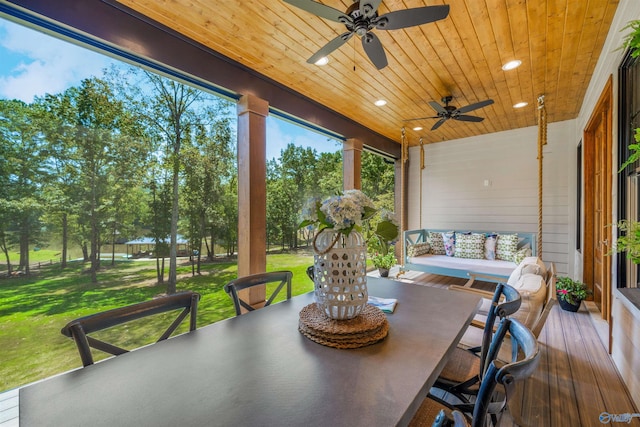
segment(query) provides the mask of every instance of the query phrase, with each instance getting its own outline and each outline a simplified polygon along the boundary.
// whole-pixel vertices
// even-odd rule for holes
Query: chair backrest
[[[492,308],[487,315],[483,331],[483,335],[480,353],[480,378],[482,378],[489,362],[494,359],[488,360],[488,353],[492,342],[494,338],[494,328],[497,319],[503,319],[514,313],[520,308],[522,301],[521,296],[517,290],[511,286],[504,283],[499,283],[496,287],[492,300]]]
[[[188,291],[161,297],[151,300],[94,314],[86,316],[73,320],[62,328],[61,333],[75,340],[84,367],[94,363],[91,347],[116,356],[128,352],[128,350],[90,336],[88,334],[142,318],[165,312],[182,309],[176,318],[156,342],[167,339],[173,333],[186,317],[190,313],[190,331],[196,330],[197,305],[201,295],[195,292]]]
[[[479,390],[474,407],[472,421],[472,427],[481,427],[485,425],[487,415],[499,413],[505,408],[507,401],[514,391],[515,383],[529,377],[535,370],[539,362],[539,348],[536,338],[531,331],[516,319],[505,318],[501,321],[492,341],[488,356],[491,361],[487,369]],[[512,346],[512,362],[507,364],[500,362],[496,359],[505,337],[508,332],[511,336],[509,341]],[[504,395],[498,401],[494,401],[494,393],[498,383],[504,387]]]
[[[242,307],[248,311],[252,311],[256,309],[247,301],[240,297],[240,291],[256,286],[265,286],[271,283],[278,283],[267,300],[265,295],[265,302],[259,308],[268,306],[273,302],[280,292],[286,286],[286,299],[291,299],[291,289],[292,271],[277,271],[275,272],[259,273],[238,278],[226,284],[224,289],[232,299],[235,307],[236,315],[242,315]]]
[[[544,305],[539,317],[532,326],[531,331],[536,338],[538,338],[541,331],[551,310],[557,301],[556,288],[556,265],[552,262],[547,270],[546,285],[546,297]]]

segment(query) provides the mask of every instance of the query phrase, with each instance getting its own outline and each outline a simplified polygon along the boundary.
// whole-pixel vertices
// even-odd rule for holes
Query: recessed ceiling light
[[[377,106],[383,106],[387,104],[387,101],[382,99],[380,99],[374,102],[376,103],[373,103]]]
[[[514,69],[518,67],[522,64],[522,61],[518,60],[512,60],[503,65],[502,68],[505,71]]]
[[[520,102],[513,105],[513,108],[521,108],[526,106],[529,104],[526,102]]]
[[[419,131],[423,129],[423,127],[419,126],[415,127],[412,129],[415,131]]]
[[[326,57],[321,57],[317,62],[316,60],[315,65],[322,66],[328,64],[329,60],[329,58],[325,56]]]

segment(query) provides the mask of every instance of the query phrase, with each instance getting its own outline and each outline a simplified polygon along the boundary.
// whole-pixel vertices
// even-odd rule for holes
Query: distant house
[[[156,256],[156,243],[154,238],[150,237],[143,237],[126,242],[127,258],[141,258],[146,257],[150,258]],[[177,256],[189,256],[190,253],[189,248],[189,243],[183,236],[179,235],[177,237]],[[162,242],[169,245],[169,239],[167,236]]]

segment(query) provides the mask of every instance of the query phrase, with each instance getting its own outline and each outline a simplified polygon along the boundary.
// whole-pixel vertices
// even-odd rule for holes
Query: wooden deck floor
[[[640,426],[640,418],[631,418],[630,423],[622,422],[600,423],[601,413],[614,414],[636,414],[640,417],[640,411],[635,406],[614,364],[600,338],[592,321],[590,311],[583,305],[578,313],[571,313],[554,306],[538,339],[541,350],[540,364],[535,374],[525,382],[518,400],[512,403],[513,417],[508,414],[503,418],[501,426],[581,427],[585,426],[622,425]],[[452,284],[464,284],[467,280],[410,272],[404,275],[404,279],[431,286],[446,287]],[[520,425],[512,420],[518,417],[517,411],[520,411]]]
[[[639,410],[634,405],[623,382],[596,331],[588,311],[584,306],[576,313],[565,312],[555,305],[539,337],[541,360],[538,370],[524,385],[521,395],[515,405],[514,416],[520,410],[522,423],[516,424],[509,413],[503,419],[501,425],[508,427],[520,425],[535,427],[574,427],[612,425],[640,426],[640,418],[631,418],[630,423],[622,422],[600,423],[600,414],[605,413],[618,415],[627,414],[640,414]],[[0,394],[0,427],[18,427],[18,396],[17,389]],[[466,280],[434,275],[408,272],[399,279],[425,285],[444,288],[452,284],[463,284]]]

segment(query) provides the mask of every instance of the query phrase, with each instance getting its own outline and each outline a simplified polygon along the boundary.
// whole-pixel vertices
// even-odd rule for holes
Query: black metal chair
[[[517,320],[504,317],[500,322],[499,326],[493,337],[487,357],[491,361],[488,365],[475,401],[472,407],[471,416],[465,414],[466,424],[451,422],[447,424],[446,419],[455,420],[453,416],[447,416],[444,421],[441,412],[454,415],[456,408],[443,401],[433,399],[429,397],[425,399],[409,425],[413,427],[440,425],[453,425],[457,427],[461,425],[469,425],[473,427],[485,427],[489,418],[494,425],[499,425],[500,417],[505,409],[508,401],[515,389],[516,383],[527,378],[534,372],[538,365],[540,355],[537,340],[530,330]],[[495,359],[507,333],[510,333],[513,359],[511,363],[505,364]]]
[[[493,337],[496,320],[504,318],[514,313],[521,307],[521,296],[515,288],[503,283],[499,283],[496,288],[491,301],[491,308],[487,315],[483,330],[481,346],[468,349],[456,347],[433,387],[455,395],[462,402],[468,402],[468,396],[473,396],[478,392],[478,388],[490,360],[487,360],[488,353]]]
[[[242,314],[242,308],[248,311],[252,311],[258,308],[266,307],[272,304],[283,288],[286,286],[286,299],[291,299],[291,282],[293,274],[291,271],[278,271],[274,272],[260,273],[238,278],[226,284],[223,288],[227,293],[232,298],[237,316]],[[273,283],[278,284],[273,288],[268,300],[265,296],[265,301],[257,307],[252,306],[249,302],[240,297],[240,291],[257,286],[265,286],[265,292],[269,290],[268,285]]]
[[[151,300],[94,314],[86,316],[73,320],[62,328],[61,333],[66,336],[74,339],[79,351],[82,362],[85,367],[94,363],[91,347],[116,356],[130,351],[88,335],[94,332],[103,330],[141,318],[175,310],[182,310],[171,324],[156,342],[169,338],[186,317],[190,314],[190,324],[189,331],[196,330],[197,305],[201,295],[195,292],[188,291],[161,297]]]

